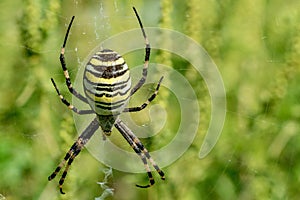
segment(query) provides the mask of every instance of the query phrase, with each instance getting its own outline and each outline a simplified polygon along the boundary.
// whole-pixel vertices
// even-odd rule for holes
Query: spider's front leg
[[[149,160],[152,166],[153,166],[160,176],[162,180],[165,180],[165,176],[164,173],[158,166],[155,162],[150,155],[150,154],[146,148],[145,148],[141,142],[125,124],[119,119],[115,122],[115,126],[119,131],[121,134],[133,149],[140,157],[142,161],[147,172],[148,178],[149,180],[149,184],[144,186],[138,185],[136,184],[137,187],[143,188],[147,188],[152,186],[155,182],[154,178],[153,178],[151,170],[148,164],[147,159]]]
[[[70,166],[75,158],[80,152],[84,145],[82,140],[83,139],[79,137],[76,142],[75,142],[67,153],[63,160],[58,166],[55,170],[48,178],[49,182],[50,181],[54,178],[55,178],[58,173],[65,164],[67,161],[67,164],[63,173],[59,181],[59,186],[61,194],[65,194],[62,189],[62,186],[67,175],[68,170]]]
[[[61,162],[57,167],[53,173],[48,177],[49,182],[50,181],[55,178],[58,173],[59,173],[63,166],[67,163],[66,167],[65,168],[59,181],[59,185],[60,191],[62,194],[65,194],[62,189],[62,186],[64,182],[68,172],[70,166],[75,158],[80,152],[84,146],[89,140],[95,132],[99,127],[99,123],[96,117],[89,125],[78,138],[74,144],[72,145],[70,149],[66,154],[64,158]]]

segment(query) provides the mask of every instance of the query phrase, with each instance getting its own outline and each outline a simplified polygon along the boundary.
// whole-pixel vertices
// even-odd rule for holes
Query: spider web
[[[240,118],[244,121],[251,121],[258,126],[263,127],[270,127],[276,129],[281,129],[286,125],[277,124],[267,118],[264,119],[255,117],[248,113],[239,111],[238,112],[230,107],[226,112],[229,118]],[[277,137],[266,150],[275,158],[279,156],[279,155],[286,146],[287,143],[294,134],[295,136],[295,132],[292,132],[291,135],[286,136],[286,137],[282,135]],[[239,152],[239,143],[232,146],[231,153],[226,154],[224,157],[227,161],[227,165],[222,169],[218,178],[221,182],[226,175],[226,171],[232,167],[232,161],[238,159],[234,156]],[[106,37],[111,35],[108,33],[112,28],[105,14],[103,14],[103,8],[104,7],[100,6],[100,12],[102,17],[96,18],[94,19],[102,19],[108,23],[102,27],[101,30],[105,29],[104,30],[104,34],[100,34],[98,30],[95,25],[95,39],[99,41],[101,40],[101,35]],[[244,170],[248,171],[249,174],[253,174],[254,176],[259,175],[259,170],[254,166],[248,166],[243,164],[243,161],[237,161],[237,164],[240,164]],[[212,193],[215,193],[218,188],[220,183],[217,183],[211,187],[211,191],[207,193],[208,198]],[[120,11],[115,0],[115,16],[117,16]],[[268,102],[266,106],[266,110],[263,111],[266,116],[268,112],[268,107],[273,105]],[[291,125],[287,125],[287,129],[292,128],[293,124]],[[82,59],[77,59],[79,60],[78,64],[82,64]],[[134,20],[134,16],[130,21]],[[130,27],[130,23],[129,26],[127,24],[126,26]],[[116,24],[115,22],[111,24]],[[184,70],[189,70],[188,68]],[[107,34],[105,34],[107,30]]]
[[[125,29],[136,28],[136,22],[134,16],[129,14],[126,10],[131,10],[131,7],[122,7],[122,2],[115,0],[110,8],[108,8],[104,1],[98,1],[95,3],[96,7],[87,9],[89,10],[84,12],[81,8],[85,6],[83,1],[74,1],[70,6],[70,11],[67,13],[73,13],[69,15],[65,13],[59,15],[61,21],[65,20],[65,24],[67,25],[72,14],[76,15],[74,26],[71,32],[71,36],[69,39],[67,50],[69,59],[67,59],[69,72],[74,75],[77,71],[76,66],[81,66],[83,63],[86,56],[98,43],[111,35],[119,32],[119,28],[122,30],[122,28],[127,27]],[[236,111],[230,107],[226,110],[228,118],[234,118],[249,119],[253,121],[253,123],[261,126],[265,126],[277,129],[287,129],[292,134],[285,136],[283,133],[275,139],[271,145],[267,149],[274,157],[278,157],[279,155],[286,146],[290,139],[295,134],[292,130],[296,130],[293,124],[277,124],[270,120],[257,118],[245,112]],[[113,194],[113,188],[107,187],[108,176],[112,174],[110,170],[104,171],[108,168],[103,168],[104,173],[105,175],[104,180],[97,182],[103,190],[102,196],[94,198],[97,199],[104,199]],[[224,175],[226,170],[231,167],[232,162],[235,158],[235,154],[239,151],[239,147],[236,143],[228,154],[224,155],[224,159],[227,159],[227,164],[225,168],[221,170],[219,177],[220,178]],[[45,191],[40,194],[40,199],[52,199],[49,196],[49,191],[56,193],[48,186],[46,186]],[[49,49],[39,53],[43,54],[57,54],[58,49]],[[258,173],[256,168],[251,166],[242,166],[251,173],[256,174]],[[208,192],[207,196],[209,196],[217,189],[218,185],[216,184],[211,187],[211,192]],[[111,24],[121,24],[116,30]],[[272,106],[268,101],[266,108]],[[263,112],[268,116],[268,111],[267,109]],[[55,74],[56,78],[62,74]],[[71,62],[72,57],[77,59]],[[237,161],[242,165],[243,161]],[[52,108],[55,109],[59,112],[59,108]],[[57,38],[57,40],[61,40],[62,38]],[[272,62],[276,62],[275,58]],[[231,144],[235,144],[232,141]],[[108,11],[113,11],[112,13]]]
[[[135,27],[131,21],[135,21],[134,16],[127,16],[119,13],[125,10],[125,8],[119,8],[118,1],[114,1],[114,6],[113,13],[109,13],[105,7],[104,3],[100,1],[98,5],[98,13],[89,13],[89,20],[84,21],[81,19],[86,18],[86,16],[82,17],[83,14],[76,14],[76,19],[73,31],[72,32],[73,38],[79,38],[75,44],[69,38],[68,49],[69,53],[75,54],[77,65],[78,66],[82,66],[86,56],[93,49],[95,45],[99,43],[111,35],[118,32],[118,28],[116,31],[112,25],[113,24],[121,24],[120,27],[123,26],[127,28],[125,29],[130,29],[130,27]],[[104,199],[113,194],[113,189],[107,186],[107,177],[113,172],[111,171],[108,173],[107,171],[103,181],[98,183],[104,191],[101,196],[94,199]],[[256,121],[260,123],[269,123],[269,122],[258,120],[253,117],[246,115],[242,113],[238,113],[234,111],[227,111],[228,114],[233,115],[241,116],[247,118],[251,118]],[[235,149],[230,157],[228,154],[228,164],[221,173],[220,178],[224,174],[228,167],[231,163],[232,157],[235,153]],[[76,73],[76,69],[68,67],[72,73]],[[75,7],[80,6],[80,2],[74,2]],[[216,189],[217,185],[211,188],[212,192]],[[255,173],[255,169],[247,169]],[[122,21],[118,20],[118,18],[122,18]],[[116,23],[115,21],[123,22],[121,23]],[[210,194],[208,191],[208,197]],[[76,66],[74,64],[71,66]],[[68,21],[67,19],[66,25]],[[89,21],[88,23],[85,21]]]

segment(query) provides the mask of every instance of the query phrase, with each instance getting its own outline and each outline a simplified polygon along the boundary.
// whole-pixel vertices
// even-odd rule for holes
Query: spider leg
[[[53,173],[48,177],[49,182],[50,181],[56,177],[56,176],[65,164],[67,163],[67,164],[59,181],[59,185],[60,191],[63,195],[64,193],[62,189],[62,186],[67,175],[68,169],[69,171],[70,166],[75,158],[80,152],[84,146],[89,140],[95,132],[99,127],[99,123],[96,117],[94,119],[83,132],[78,138],[75,142],[71,147],[70,149],[66,154],[64,158],[61,162],[57,167]]]
[[[80,144],[78,140],[77,139],[78,144],[76,149],[73,153],[71,157],[69,159],[61,177],[59,181],[59,186],[61,194],[65,194],[62,189],[62,186],[64,182],[67,175],[69,169],[76,156],[79,154],[83,147],[83,145],[81,142]]]
[[[145,82],[147,77],[148,69],[150,54],[150,50],[151,50],[149,42],[145,32],[140,18],[134,6],[133,9],[137,18],[143,35],[145,42],[145,52],[144,65],[142,73],[142,77],[139,81],[133,88],[131,91],[130,95],[133,95]]]
[[[58,95],[62,102],[63,103],[71,110],[78,114],[82,115],[83,114],[91,114],[95,112],[92,110],[79,110],[74,106],[67,101],[60,92],[56,85],[56,84],[53,78],[51,78],[52,83]]]
[[[132,131],[128,131],[128,134],[129,136],[132,140],[142,152],[150,162],[155,169],[161,177],[162,180],[166,180],[165,179],[164,173],[155,162],[148,151],[141,142],[138,138],[138,137],[135,136]]]
[[[77,140],[72,146],[68,152],[66,154],[64,158],[61,162],[57,167],[53,173],[48,177],[48,179],[50,182],[53,178],[54,179],[61,169],[69,159],[73,153],[75,148],[76,148]]]
[[[115,126],[126,140],[131,146],[138,155],[139,155],[141,159],[144,164],[149,180],[149,184],[144,186],[138,185],[135,186],[142,188],[147,188],[153,185],[155,182],[153,177],[149,166],[147,160],[148,159],[152,165],[154,167],[161,177],[161,179],[165,180],[165,177],[163,171],[162,171],[151,157],[148,151],[143,145],[140,141],[132,132],[122,121],[118,119],[116,123],[115,122]]]
[[[163,75],[160,79],[154,92],[148,99],[148,100],[144,102],[141,106],[137,107],[126,108],[122,111],[125,112],[137,112],[142,110],[147,107],[148,104],[150,104],[150,102],[154,100],[158,93],[160,86],[161,83],[163,79]]]
[[[70,92],[71,93],[76,97],[82,101],[86,103],[88,103],[87,99],[82,95],[75,90],[72,85],[68,71],[67,66],[66,68],[65,55],[64,57],[65,52],[65,48],[68,37],[73,21],[75,17],[76,16],[73,16],[69,25],[65,36],[63,45],[61,49],[60,58],[61,67],[62,67],[64,74],[66,82],[67,87]]]
[[[56,177],[56,176],[65,164],[67,161],[67,164],[63,173],[59,181],[59,185],[60,191],[62,194],[66,194],[62,191],[62,186],[67,175],[68,170],[74,159],[80,152],[83,147],[82,139],[80,136],[75,143],[74,143],[70,149],[66,154],[64,158],[55,170],[48,178],[49,182],[50,181]]]
[[[117,122],[115,125],[115,127],[119,130],[122,135],[130,145],[133,149],[140,157],[142,161],[147,172],[148,178],[149,180],[149,184],[144,186],[138,185],[136,184],[137,187],[146,188],[147,188],[153,185],[155,182],[153,177],[149,166],[146,158],[144,154],[138,147],[127,133],[125,127],[124,127],[119,123]]]

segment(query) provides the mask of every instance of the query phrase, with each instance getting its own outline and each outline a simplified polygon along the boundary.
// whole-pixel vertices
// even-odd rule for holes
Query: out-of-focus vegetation
[[[107,199],[279,199],[297,199],[300,195],[300,126],[300,1],[295,0],[283,1],[276,0],[272,1],[255,0],[219,1],[192,0],[188,1],[173,0],[149,1],[144,2],[119,0],[109,1],[39,1],[1,0],[0,5],[1,9],[0,22],[0,120],[0,199],[16,200],[47,199],[93,199],[102,195],[103,191],[98,183],[104,180],[106,167],[93,158],[87,151],[83,151],[73,164],[65,184],[66,195],[60,195],[57,188],[58,178],[49,183],[47,178],[77,136],[71,113],[58,99],[49,79],[54,76],[63,93],[69,98],[58,58],[66,27],[72,15],[77,15],[67,48],[67,62],[73,78],[79,65],[96,43],[112,35],[138,26],[131,8],[133,5],[138,9],[145,26],[169,28],[179,31],[191,37],[203,46],[218,66],[224,81],[227,97],[227,115],[222,135],[212,152],[206,158],[199,160],[198,153],[210,120],[210,97],[203,80],[187,63],[165,52],[156,52],[151,58],[152,62],[160,62],[178,69],[190,82],[196,92],[201,110],[201,121],[198,134],[188,151],[177,161],[164,169],[167,177],[165,183],[156,176],[157,184],[153,187],[145,190],[134,187],[135,183],[145,182],[145,174],[130,174],[114,170],[108,184],[114,189],[114,195]],[[154,139],[143,140],[149,149],[156,149],[156,144],[166,143],[172,139],[171,128],[165,132],[169,137],[163,137],[164,132]],[[175,100],[166,95],[162,87],[163,100],[159,98],[155,100],[167,106]],[[141,63],[144,55],[140,54],[132,63]],[[114,137],[124,140],[114,132]],[[177,127],[178,122],[174,121],[172,126]],[[144,100],[141,95],[140,103]]]

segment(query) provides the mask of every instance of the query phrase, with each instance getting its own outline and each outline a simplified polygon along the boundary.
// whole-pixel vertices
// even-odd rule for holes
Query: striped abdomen
[[[98,52],[94,54],[87,64],[84,73],[83,82],[84,90],[90,106],[96,113],[99,117],[100,126],[102,122],[111,124],[112,127],[115,117],[122,111],[127,103],[130,96],[131,82],[130,73],[127,65],[122,57],[116,52],[111,50],[106,49]],[[114,116],[113,119],[109,116]],[[108,127],[111,125],[107,125]],[[104,128],[102,125],[102,129]]]

